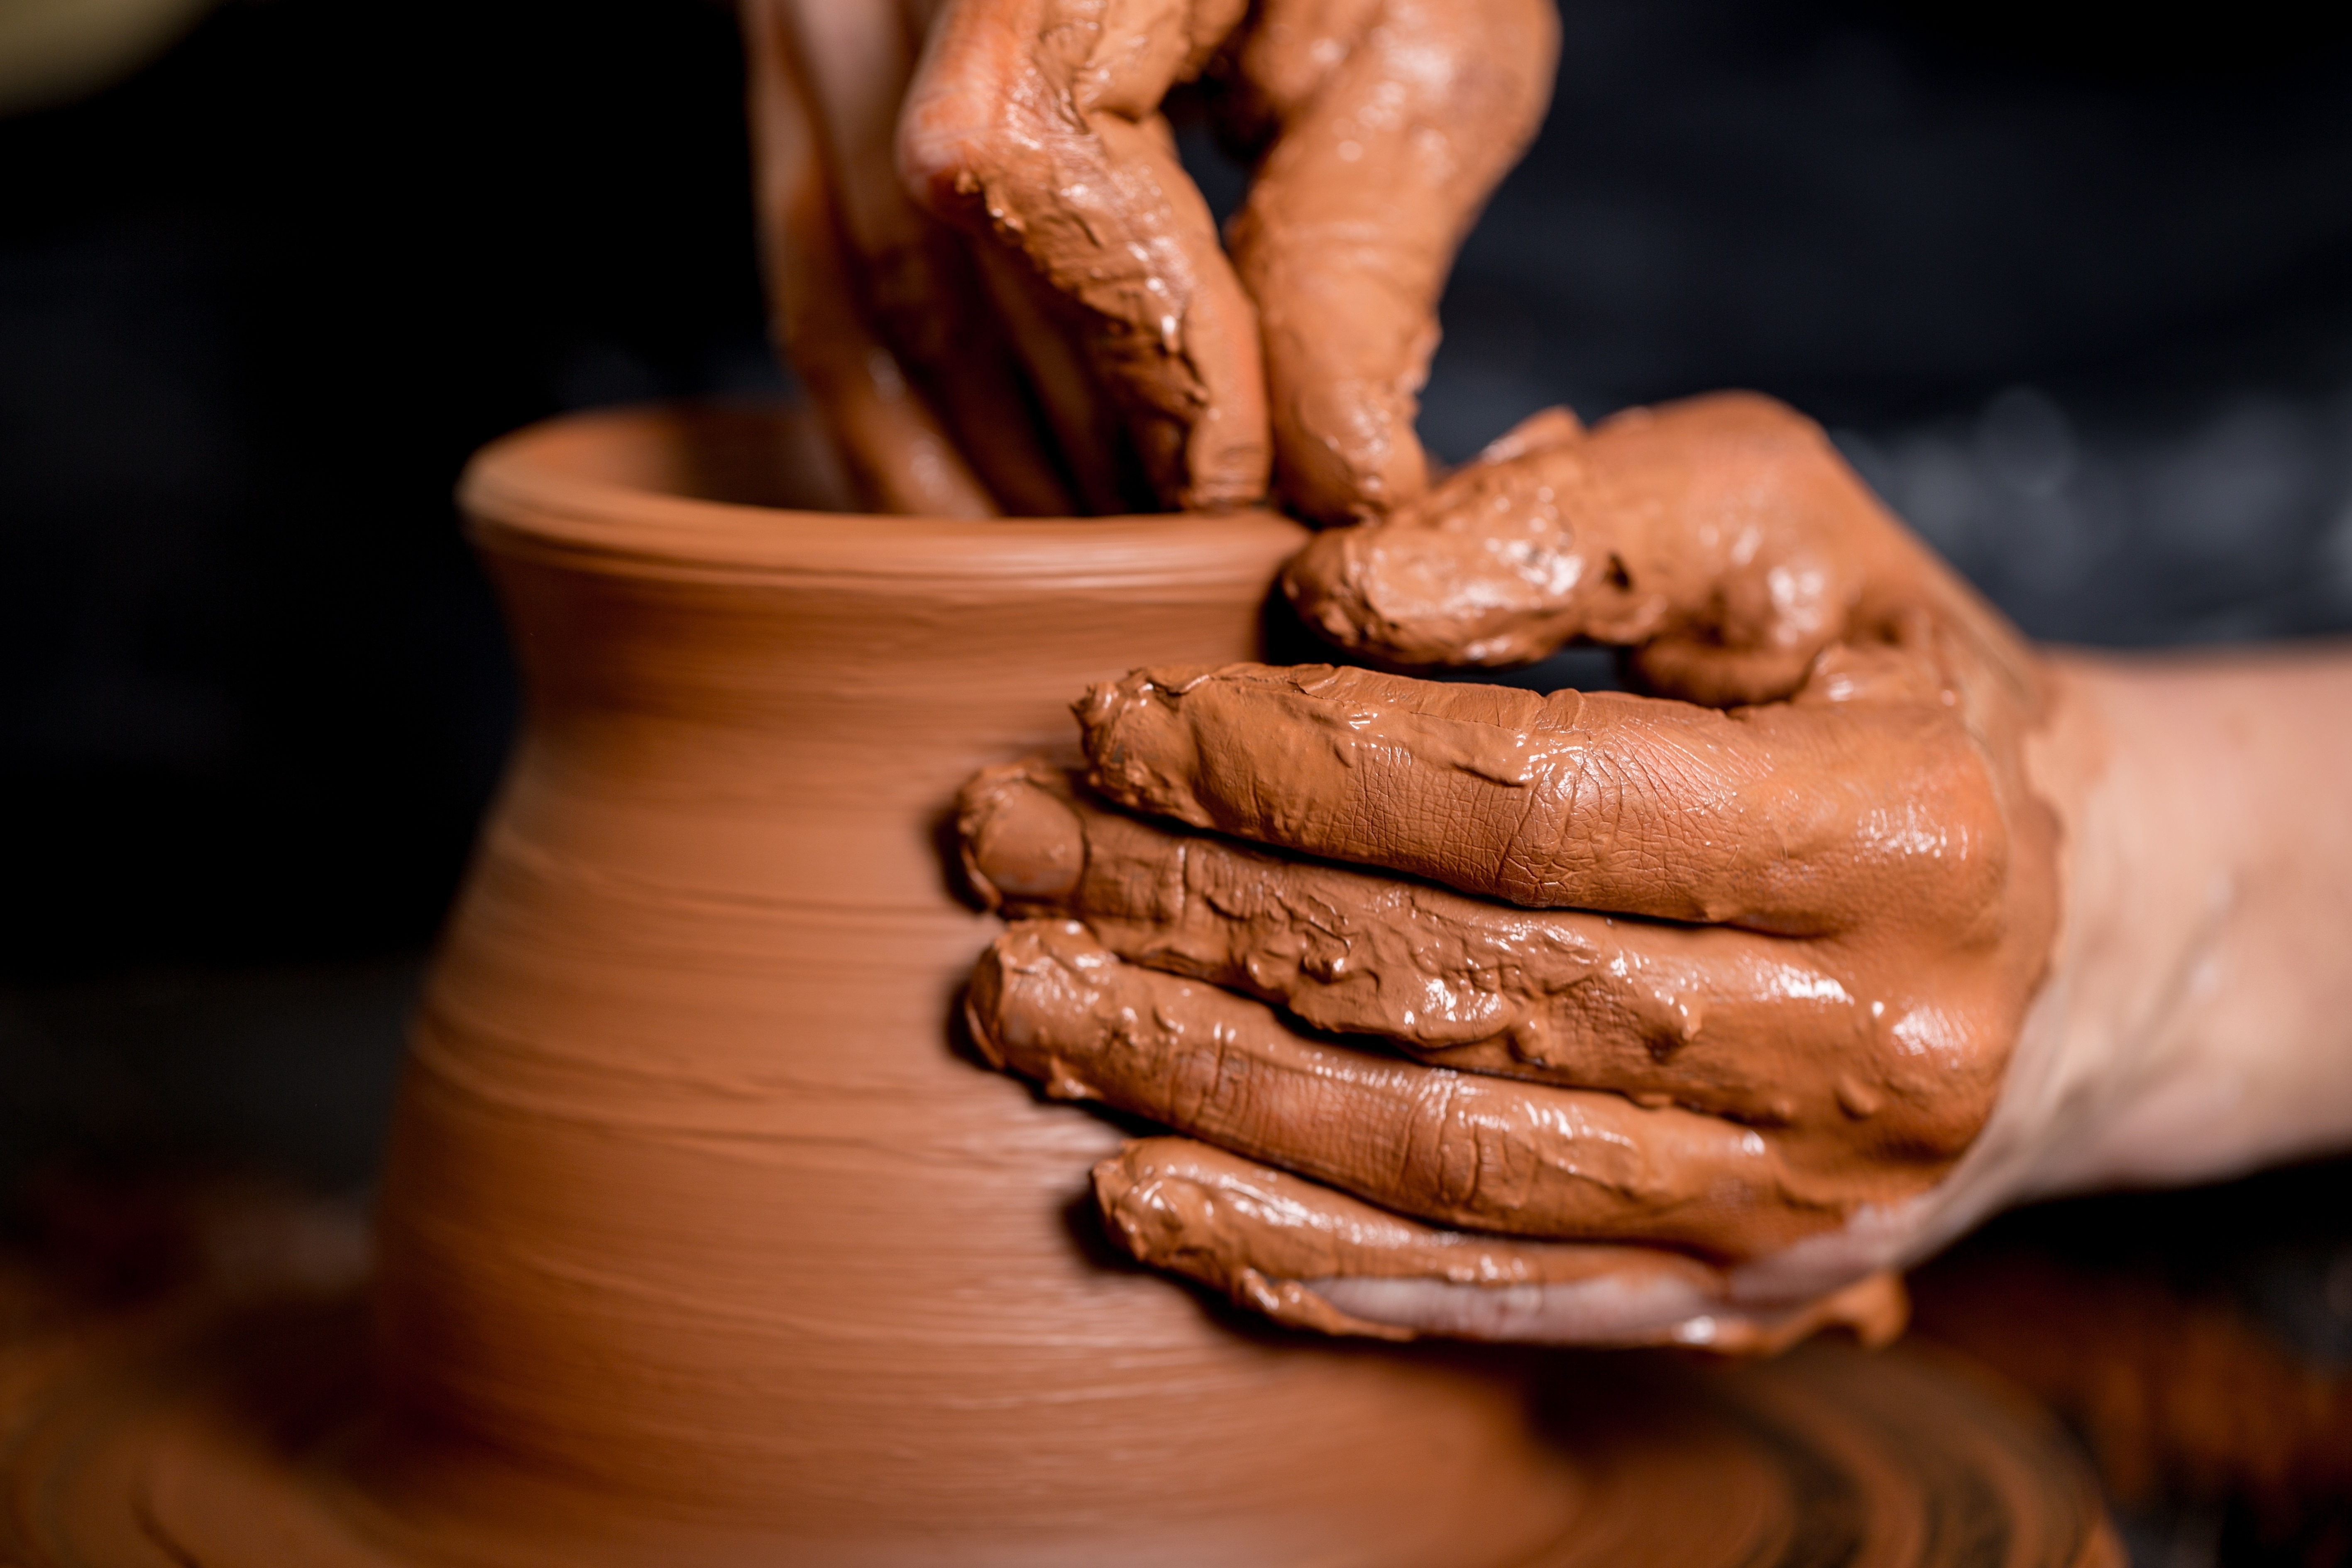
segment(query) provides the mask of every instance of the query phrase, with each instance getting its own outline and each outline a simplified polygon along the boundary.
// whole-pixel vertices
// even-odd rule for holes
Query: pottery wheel
[[[777,1561],[781,1554],[677,1521],[600,1519],[593,1533],[563,1541],[555,1517],[579,1509],[524,1506],[499,1538],[436,1524],[429,1510],[387,1506],[364,1474],[363,1303],[348,1295],[152,1310],[114,1323],[17,1336],[0,1354],[0,1561],[47,1567],[386,1568],[394,1563]],[[2094,1484],[2064,1440],[2038,1411],[1962,1366],[1915,1349],[1867,1353],[1842,1342],[1822,1342],[1768,1364],[1718,1369],[1643,1354],[1549,1357],[1539,1399],[1545,1428],[1578,1479],[1572,1528],[1527,1568],[1630,1563],[2012,1568],[2119,1563]]]

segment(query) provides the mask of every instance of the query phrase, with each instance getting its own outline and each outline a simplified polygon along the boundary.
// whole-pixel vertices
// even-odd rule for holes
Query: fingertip
[[[1090,1171],[1090,1184],[1098,1213],[1109,1233],[1129,1256],[1149,1267],[1173,1254],[1184,1228],[1181,1215],[1172,1212],[1154,1177],[1143,1141],[1129,1141],[1117,1154],[1097,1163]]]
[[[1182,474],[1172,500],[1184,511],[1232,510],[1259,504],[1266,500],[1273,474],[1273,450],[1263,404],[1253,397],[1228,395],[1202,408],[1182,437]]]
[[[1360,535],[1358,530],[1336,529],[1316,535],[1283,569],[1279,584],[1286,599],[1302,622],[1336,647],[1353,652],[1371,647],[1371,618],[1358,580],[1356,555]]]
[[[1004,1046],[1026,1044],[1039,1033],[1027,1015],[1034,1010],[1030,992],[1038,989],[1036,982],[1050,979],[1055,970],[1064,968],[1054,939],[1065,925],[1084,932],[1075,922],[1026,920],[1013,922],[990,943],[976,964],[966,991],[967,1016],[984,1052],[1001,1066],[1009,1058]]]
[[[998,949],[992,944],[981,959],[966,986],[962,1012],[966,1033],[975,1050],[991,1068],[1000,1071],[1008,1070],[1008,1059],[998,1040],[995,1021],[1003,1003],[1005,978]]]
[[[1086,846],[1083,826],[1056,776],[1042,763],[1032,762],[989,768],[973,777],[960,795],[957,825],[961,858],[969,880],[990,909],[1001,909],[1007,901],[1052,903],[1076,889],[1084,868]]]
[[[1247,1258],[1250,1225],[1219,1217],[1219,1195],[1228,1195],[1241,1163],[1234,1157],[1185,1138],[1161,1137],[1129,1142],[1118,1154],[1097,1163],[1091,1173],[1097,1207],[1112,1235],[1138,1262],[1182,1275],[1227,1296],[1234,1304],[1291,1328],[1333,1335],[1404,1342],[1419,1337],[1415,1328],[1349,1315],[1317,1290],[1311,1283],[1271,1274]]]
[[[1138,669],[1118,682],[1095,685],[1076,707],[1089,766],[1087,783],[1111,799],[1132,808],[1173,816],[1197,826],[1214,826],[1192,794],[1188,782],[1199,771],[1195,739],[1171,700],[1215,672],[1215,666],[1169,666]]]
[[[1274,423],[1276,471],[1281,490],[1295,510],[1319,523],[1333,527],[1378,521],[1422,497],[1428,489],[1428,460],[1413,428],[1418,399],[1395,388],[1375,388],[1335,374],[1320,354],[1301,353],[1295,367],[1278,354],[1269,354],[1271,377],[1296,384],[1289,397],[1277,396]]]
[[[965,1021],[975,1048],[992,1066],[1037,1080],[1051,1098],[1076,1100],[1099,1099],[1099,1088],[1085,1076],[1086,1068],[1109,1038],[1097,1014],[1107,973],[1119,963],[1079,921],[1034,918],[1015,921],[992,942],[978,962],[966,989]]]
[[[941,219],[972,226],[973,211],[1002,132],[989,110],[1004,100],[1008,74],[1019,62],[1005,28],[989,26],[985,16],[970,15],[982,8],[970,7],[962,14],[951,13],[929,31],[902,105],[891,148],[899,183],[918,205]]]
[[[1507,668],[1537,660],[1558,649],[1578,627],[1573,583],[1561,586],[1562,573],[1549,560],[1532,558],[1514,564],[1482,531],[1427,526],[1409,518],[1321,533],[1286,566],[1282,581],[1286,596],[1304,622],[1337,647],[1393,667]]]

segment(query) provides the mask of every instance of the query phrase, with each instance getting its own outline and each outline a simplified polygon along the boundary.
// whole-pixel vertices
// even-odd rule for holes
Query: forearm
[[[2133,658],[2069,655],[2053,661],[2065,741],[2050,748],[2044,767],[2067,822],[2071,865],[2062,987],[2039,1022],[2068,1068],[2048,1077],[2049,1090],[2074,1100],[2060,1119],[2073,1127],[2036,1166],[2033,1191],[2205,1180],[2352,1142],[2352,646]]]

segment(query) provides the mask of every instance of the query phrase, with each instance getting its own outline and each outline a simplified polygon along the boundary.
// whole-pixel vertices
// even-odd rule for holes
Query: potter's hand
[[[2045,676],[2026,645],[1882,510],[1810,424],[1760,398],[1720,397],[1619,417],[1587,436],[1564,416],[1541,416],[1390,523],[1320,535],[1287,571],[1286,589],[1307,618],[1345,647],[1398,660],[1524,661],[1575,637],[1624,645],[1654,696],[1528,692],[1329,668],[1142,670],[1081,704],[1092,786],[1128,816],[1035,766],[992,771],[967,789],[961,827],[977,884],[1028,921],[1002,938],[974,979],[971,1018],[984,1050],[1063,1095],[1099,1099],[1210,1143],[1146,1142],[1097,1172],[1098,1196],[1131,1247],[1296,1321],[1547,1340],[1771,1344],[1831,1316],[1885,1331],[1900,1314],[1889,1269],[2017,1190],[2011,1166],[1979,1178],[1959,1163],[1992,1113],[2056,934],[2060,835],[2023,757],[2045,714]]]
[[[949,517],[986,517],[1003,510],[1053,515],[1073,510],[1068,492],[1028,414],[1018,357],[961,238],[919,208],[897,175],[893,146],[901,99],[933,0],[740,0],[750,83],[749,113],[772,326],[844,458],[859,503],[869,510]]]
[[[1549,92],[1558,23],[1548,0],[959,0],[931,5],[748,0],[777,290],[784,336],[861,471],[886,478],[905,442],[929,472],[998,465],[982,477],[1009,510],[1048,510],[1034,440],[1009,432],[1027,404],[1009,392],[1016,361],[1034,390],[1079,504],[1099,511],[1122,505],[1113,453],[1126,440],[1162,502],[1188,508],[1247,504],[1265,495],[1271,464],[1294,507],[1328,521],[1379,515],[1423,492],[1426,468],[1412,429],[1418,388],[1436,339],[1433,309],[1451,259],[1477,209],[1535,130]],[[1228,129],[1262,153],[1251,194],[1222,252],[1209,211],[1178,162],[1160,106],[1173,86],[1209,80]],[[897,118],[896,169],[922,205],[971,237],[968,257],[919,216],[893,174],[886,121]],[[929,36],[908,86],[911,38]]]

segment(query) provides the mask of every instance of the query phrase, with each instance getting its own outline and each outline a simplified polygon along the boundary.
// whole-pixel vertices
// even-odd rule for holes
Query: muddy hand
[[[1401,1340],[1423,1331],[1484,1340],[1596,1344],[1674,1343],[1724,1353],[1769,1353],[1833,1323],[1876,1345],[1900,1332],[1907,1309],[1900,1283],[1883,1272],[1789,1310],[1740,1306],[1723,1270],[1661,1248],[1540,1243],[1422,1224],[1199,1142],[1172,1137],[1136,1140],[1093,1172],[1097,1204],[1114,1233],[1139,1259],[1198,1279],[1242,1305],[1298,1328]]]
[[[780,347],[800,375],[843,457],[860,504],[869,510],[931,515],[1066,514],[1074,509],[1070,489],[1028,411],[1023,359],[961,235],[918,207],[896,173],[897,120],[935,0],[740,0],[750,86],[749,113],[772,315]]]
[[[974,986],[974,1029],[1005,1063],[1069,1094],[1099,1098],[1327,1189],[1440,1227],[1553,1247],[1665,1249],[1713,1270],[1688,1319],[1800,1321],[1934,1238],[1921,1198],[1940,1189],[1994,1110],[2024,1015],[2049,963],[2058,900],[2055,822],[2026,780],[2021,752],[2040,716],[2039,671],[2028,648],[1879,510],[1809,425],[1759,399],[1715,399],[1582,433],[1539,425],[1390,525],[1320,537],[1291,571],[1294,595],[1341,637],[1423,658],[1509,636],[1528,658],[1571,637],[1625,642],[1659,685],[1743,708],[1612,693],[1538,695],[1328,667],[1143,670],[1082,703],[1092,792],[1036,765],[992,770],[967,786],[961,825],[975,883],[1011,914],[1085,921],[1015,927],[984,963]],[[1422,1274],[1419,1293],[1316,1294],[1352,1316],[1423,1329],[1492,1320],[1592,1339],[1662,1332],[1655,1312],[1695,1276],[1647,1275],[1555,1314],[1526,1305],[1496,1318],[1454,1274]],[[1235,1252],[1266,1281],[1298,1280],[1260,1266],[1266,1219]]]
[[[1412,430],[1417,392],[1436,339],[1433,310],[1448,265],[1478,207],[1533,132],[1549,93],[1557,24],[1547,0],[958,0],[940,20],[908,103],[898,142],[901,169],[928,206],[1020,261],[1001,297],[1034,303],[1078,345],[1091,379],[1115,408],[1162,500],[1187,508],[1245,504],[1264,495],[1272,464],[1294,506],[1330,521],[1381,515],[1424,488],[1424,459]],[[1180,165],[1160,106],[1171,87],[1208,75],[1221,87],[1229,121],[1265,152],[1227,261],[1205,205]],[[1051,345],[1042,326],[1022,341]]]

